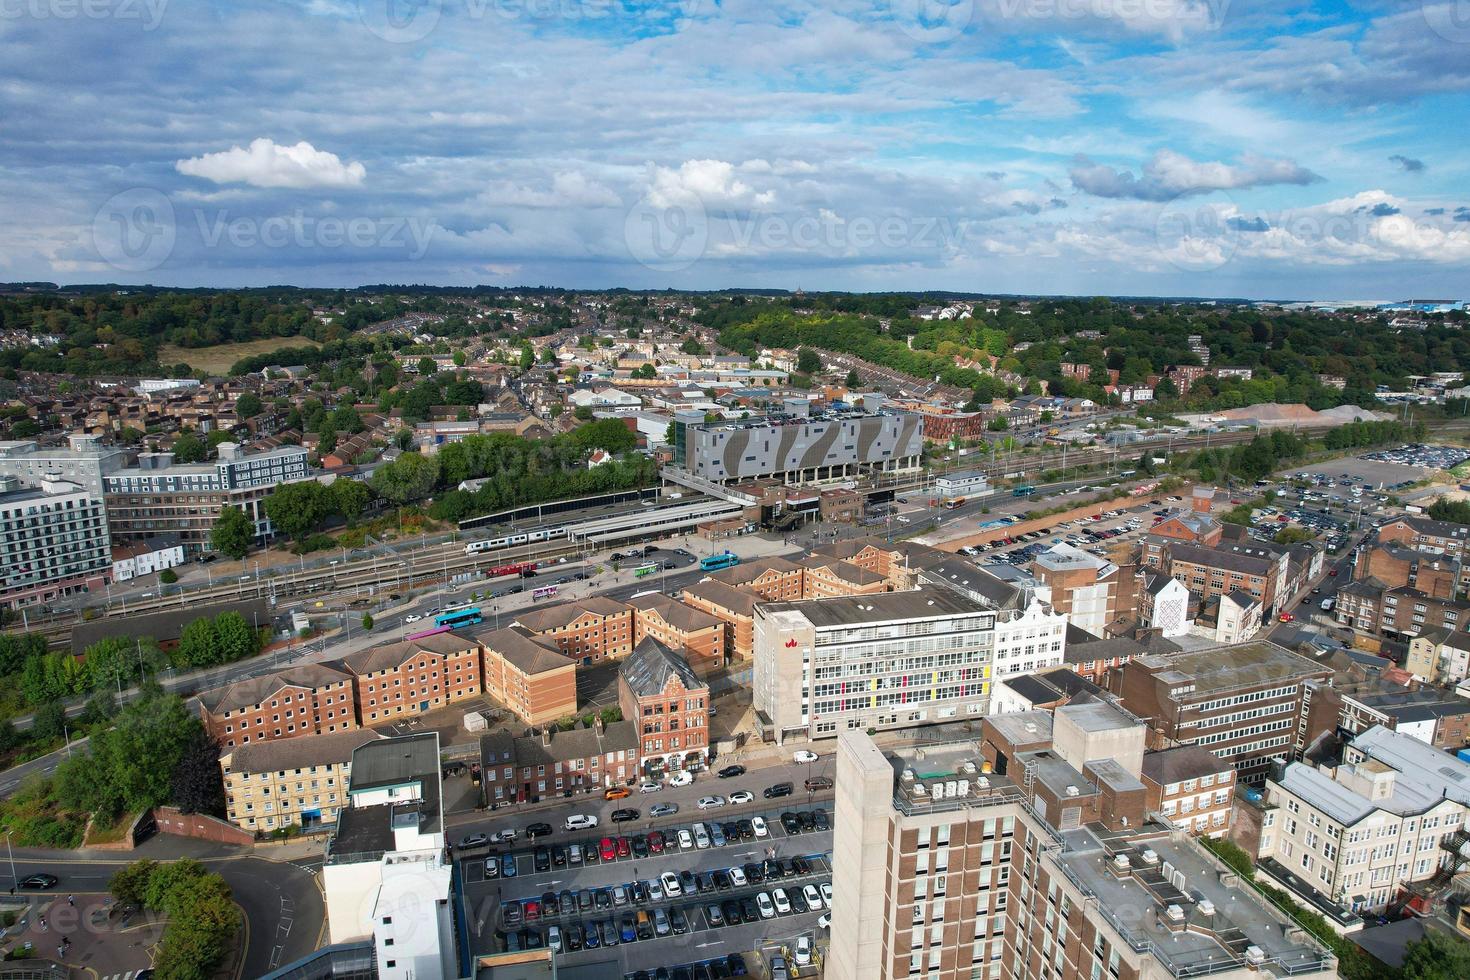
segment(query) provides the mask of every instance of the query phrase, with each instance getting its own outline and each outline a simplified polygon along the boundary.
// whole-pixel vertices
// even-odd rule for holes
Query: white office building
[[[339,812],[337,829],[330,842],[322,873],[331,943],[373,938],[378,976],[384,980],[447,980],[459,976],[451,913],[451,866],[446,857],[438,734],[430,733],[369,742],[353,751],[347,805]]]
[[[780,741],[788,737],[831,738],[846,730],[904,728],[984,715],[988,706],[996,633],[997,612],[948,588],[928,587],[909,591],[756,605],[754,624],[754,704],[760,720]]]
[[[957,558],[934,565],[920,573],[919,582],[951,589],[995,612],[992,669],[994,678],[1001,679],[1062,665],[1065,653],[1065,637],[1068,617],[1053,606],[1051,589],[1027,572],[1013,566],[1001,564],[978,567],[965,560]]]
[[[1268,778],[1259,852],[1262,870],[1282,880],[1279,869],[1291,872],[1292,879],[1280,882],[1299,892],[1306,888],[1347,911],[1381,908],[1398,896],[1401,884],[1424,882],[1458,864],[1457,853],[1469,848],[1462,833],[1470,806],[1470,765],[1406,734],[1378,726],[1360,734],[1344,750],[1341,766],[1317,768],[1301,762],[1289,764],[1279,778]]]
[[[990,490],[987,475],[979,471],[948,473],[935,479],[935,492],[938,497],[945,498],[966,497],[986,493]]]

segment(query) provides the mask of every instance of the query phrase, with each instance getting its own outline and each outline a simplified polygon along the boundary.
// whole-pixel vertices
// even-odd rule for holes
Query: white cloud
[[[656,207],[677,207],[686,205],[692,197],[706,207],[736,207],[751,206],[770,207],[775,201],[775,194],[769,191],[760,192],[740,177],[740,172],[747,169],[722,160],[700,159],[686,161],[677,168],[655,166],[652,171],[648,192],[649,201]],[[762,159],[751,163],[747,170],[758,173],[768,172],[771,166]]]
[[[292,146],[279,145],[267,138],[257,138],[246,148],[235,146],[228,150],[177,161],[175,166],[179,173],[209,180],[217,184],[242,183],[261,188],[340,188],[361,186],[366,175],[365,166],[359,162],[344,163],[336,154],[318,149],[304,140]]]
[[[1241,189],[1274,184],[1304,185],[1318,182],[1324,179],[1290,160],[1246,155],[1239,165],[1196,161],[1168,149],[1157,152],[1143,167],[1141,175],[1096,163],[1080,155],[1069,173],[1078,190],[1100,197],[1158,201],[1221,190]]]

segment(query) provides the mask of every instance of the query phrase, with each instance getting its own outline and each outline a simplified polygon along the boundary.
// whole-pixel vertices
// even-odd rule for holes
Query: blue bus
[[[700,560],[700,569],[706,571],[710,571],[723,569],[738,565],[740,561],[739,557],[727,551],[720,554],[706,557]]]
[[[434,620],[435,624],[440,627],[455,628],[462,626],[478,624],[482,622],[481,610],[477,607],[466,607],[447,611],[436,616]]]

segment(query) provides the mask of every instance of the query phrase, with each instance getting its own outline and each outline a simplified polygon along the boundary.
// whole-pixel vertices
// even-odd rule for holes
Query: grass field
[[[183,362],[196,370],[202,370],[211,374],[222,374],[242,358],[290,347],[319,346],[315,341],[300,337],[288,338],[274,338],[196,348],[183,348],[172,345],[165,345],[160,348],[158,359],[161,364],[168,366]]]

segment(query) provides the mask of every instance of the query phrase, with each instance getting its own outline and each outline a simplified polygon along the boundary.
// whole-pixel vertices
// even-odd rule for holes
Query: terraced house
[[[351,674],[327,665],[315,664],[288,668],[265,676],[245,679],[201,693],[197,696],[202,722],[208,734],[225,749],[268,741],[341,732],[358,728],[354,679]]]
[[[484,690],[482,656],[478,642],[451,632],[372,648],[350,655],[339,662],[353,675],[361,721],[367,725],[428,712],[451,703],[481,694]]]

